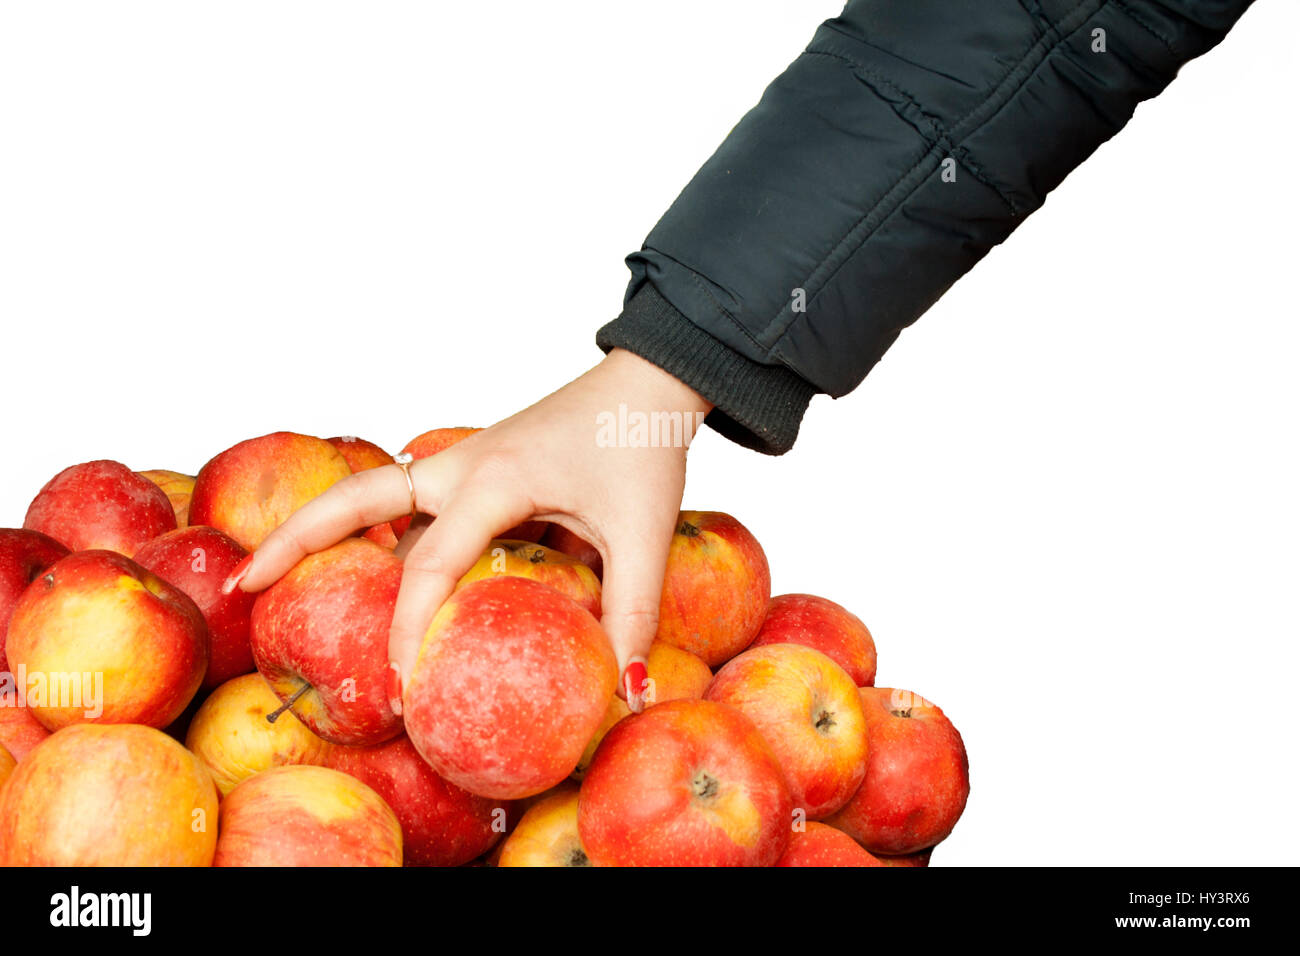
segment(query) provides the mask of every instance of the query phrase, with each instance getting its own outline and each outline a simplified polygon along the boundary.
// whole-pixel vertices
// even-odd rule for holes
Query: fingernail
[[[403,712],[402,695],[403,690],[401,672],[397,662],[389,662],[388,685],[387,690],[390,708],[396,716],[401,716]]]
[[[648,676],[645,663],[639,660],[632,660],[626,669],[624,675],[624,690],[628,707],[634,713],[640,713],[644,708]]]
[[[230,595],[246,576],[251,568],[255,553],[250,553],[234,568],[221,587],[221,594]]]

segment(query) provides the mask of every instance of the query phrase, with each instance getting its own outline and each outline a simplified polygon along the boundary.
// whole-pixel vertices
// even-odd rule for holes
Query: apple
[[[7,631],[14,607],[23,591],[52,564],[69,553],[65,546],[46,535],[25,529],[0,529],[0,673],[8,671],[5,649]]]
[[[567,786],[557,790],[531,806],[503,844],[494,865],[502,867],[590,867],[592,863],[582,845],[578,830],[579,792],[577,786]]]
[[[432,456],[484,429],[476,427],[448,427],[438,428],[425,432],[408,442],[401,451],[418,460]],[[541,538],[547,523],[543,521],[527,521],[511,529],[494,529],[498,537],[535,542]],[[409,527],[409,517],[402,517],[392,521],[392,528],[399,539]]]
[[[188,596],[120,553],[104,550],[79,551],[57,561],[23,593],[15,607],[8,634],[7,650],[20,692],[36,718],[51,731],[82,721],[105,723],[137,723],[163,729],[182,713],[200,686],[208,665],[208,633],[201,611]]]
[[[864,849],[845,833],[819,822],[807,822],[804,829],[792,832],[790,841],[785,852],[776,865],[783,867],[878,867],[888,865]]]
[[[191,720],[184,745],[203,762],[223,797],[244,780],[260,772],[278,766],[294,764],[326,765],[331,747],[291,714],[272,723],[265,717],[280,706],[280,701],[260,674],[252,673],[236,677],[224,683],[208,696]]]
[[[940,708],[910,691],[887,688],[860,688],[860,694],[866,721],[869,751],[865,781],[849,802],[825,822],[847,833],[874,854],[899,855],[913,854],[934,846],[949,835],[963,811],[969,794],[968,761],[962,738]]]
[[[166,533],[144,544],[134,556],[137,563],[187,594],[202,612],[210,634],[210,660],[202,688],[210,690],[237,676],[253,672],[254,666],[249,634],[252,609],[256,595],[237,588],[227,595],[222,593],[222,583],[249,552],[222,531],[205,526],[195,525]]]
[[[405,864],[411,865],[450,867],[463,865],[492,849],[505,831],[510,809],[508,803],[475,795],[441,778],[433,768],[421,758],[407,737],[403,735],[373,747],[333,747],[328,759],[328,766],[355,777],[375,790],[391,807],[401,823]]]
[[[499,576],[474,582],[454,591],[435,616],[425,636],[403,697],[406,731],[420,754],[442,777],[471,792],[504,800],[525,797],[555,786],[572,771],[604,713],[618,680],[617,660],[601,627],[588,611],[557,590],[525,577]]]
[[[5,747],[0,742],[0,789],[2,789],[4,784],[17,766],[17,761]]]
[[[598,578],[603,574],[603,559],[598,549],[575,533],[556,523],[549,523],[540,540],[542,544],[575,558],[590,568]]]
[[[719,512],[681,511],[668,556],[659,614],[658,638],[697,655],[714,669],[748,647],[760,629],[770,596],[770,572],[764,552],[752,534],[733,517]]]
[[[797,644],[776,644],[747,650],[731,660],[715,676],[704,698],[729,704],[743,712],[758,727],[784,771],[795,806],[815,820],[835,812],[855,794],[865,774],[868,745],[865,720],[856,685],[839,665],[817,650]]]
[[[695,655],[656,639],[652,644],[646,660],[648,682],[645,695],[645,705],[677,699],[698,699],[703,697],[714,675],[705,663]],[[576,779],[581,779],[590,763],[601,740],[612,727],[631,712],[623,698],[612,696],[603,719],[589,742],[572,775]]]
[[[131,556],[144,541],[177,527],[174,511],[167,496],[157,485],[116,461],[98,460],[72,466],[60,472],[40,490],[28,508],[23,527],[49,536],[73,551],[109,549]]]
[[[32,714],[31,710],[24,705],[22,697],[11,689],[6,689],[0,696],[0,745],[4,746],[16,760],[21,761],[40,743],[51,734]]]
[[[251,621],[252,648],[256,666],[278,696],[314,733],[333,744],[374,745],[395,737],[402,729],[402,718],[392,712],[388,694],[389,669],[388,638],[403,568],[401,559],[383,547],[361,538],[348,538],[325,550],[307,556],[255,600]]]
[[[379,446],[371,442],[352,436],[338,436],[326,440],[337,449],[344,458],[353,474],[374,468],[394,464],[394,458]],[[361,536],[390,549],[396,548],[398,541],[390,522],[383,522],[367,529]]]
[[[877,857],[884,866],[907,867],[928,867],[930,862],[933,848],[927,849],[911,854],[893,856],[877,853]]]
[[[95,725],[81,724],[64,728],[48,738],[21,761],[0,793],[0,866],[206,866],[212,863],[217,839],[218,799],[213,780],[198,759],[161,731],[136,724]]]
[[[813,595],[796,593],[772,597],[760,631],[750,647],[782,643],[801,644],[821,651],[841,666],[859,687],[873,685],[877,666],[877,652],[872,635],[860,619],[835,602]]]
[[[147,478],[159,487],[167,496],[172,506],[178,528],[188,527],[188,517],[190,502],[196,477],[169,470],[155,469],[136,472],[141,476]]]
[[[731,706],[707,700],[675,700],[654,705],[619,722],[604,738],[584,779],[579,799],[579,832],[583,847],[597,866],[772,866],[782,856],[789,838],[794,806],[780,767],[753,721]]]
[[[289,765],[263,771],[240,783],[222,802],[214,866],[402,866],[402,827],[393,811],[375,791],[350,775],[321,766]]]
[[[458,587],[490,577],[505,575],[528,578],[550,586],[571,598],[599,620],[601,612],[601,583],[592,570],[574,558],[539,544],[521,540],[497,539],[491,542],[481,557],[460,579]]]
[[[300,507],[352,473],[345,458],[332,444],[319,438],[288,432],[277,432],[242,442],[224,451],[205,464],[197,476],[190,505],[189,524],[215,526],[250,551],[255,550],[270,533]]]

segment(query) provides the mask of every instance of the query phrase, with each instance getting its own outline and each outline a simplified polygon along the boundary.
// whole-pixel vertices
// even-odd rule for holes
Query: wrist
[[[635,394],[640,402],[650,406],[647,410],[672,411],[706,414],[712,410],[714,406],[689,386],[657,365],[630,351],[620,348],[613,348],[598,367],[611,373],[626,388],[629,395]]]

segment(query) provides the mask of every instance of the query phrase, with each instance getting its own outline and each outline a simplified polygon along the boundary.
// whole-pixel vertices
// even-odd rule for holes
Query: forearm
[[[628,263],[633,273],[622,316],[597,334],[602,348],[623,347],[659,364],[718,406],[708,421],[746,445],[777,454],[791,447],[808,400],[819,391],[839,397],[856,387],[902,331],[1034,210],[1066,175],[1126,123],[1138,103],[1162,91],[1184,63],[1216,45],[1251,1],[1085,0],[1078,2],[987,0],[958,6],[950,0],[851,0],[840,17],[821,26],[809,47],[770,87],[693,179]]]

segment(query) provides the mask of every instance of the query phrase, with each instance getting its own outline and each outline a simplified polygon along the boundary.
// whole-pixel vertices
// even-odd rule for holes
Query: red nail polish
[[[401,716],[403,712],[402,694],[403,692],[402,679],[399,667],[396,662],[390,662],[389,669],[387,690],[390,708],[396,716]]]
[[[630,710],[634,713],[640,713],[645,707],[645,694],[648,682],[648,676],[645,663],[638,660],[630,662],[624,674],[624,689],[627,703]]]
[[[247,574],[251,567],[255,554],[250,553],[234,568],[221,587],[221,592],[226,595],[231,594]]]

